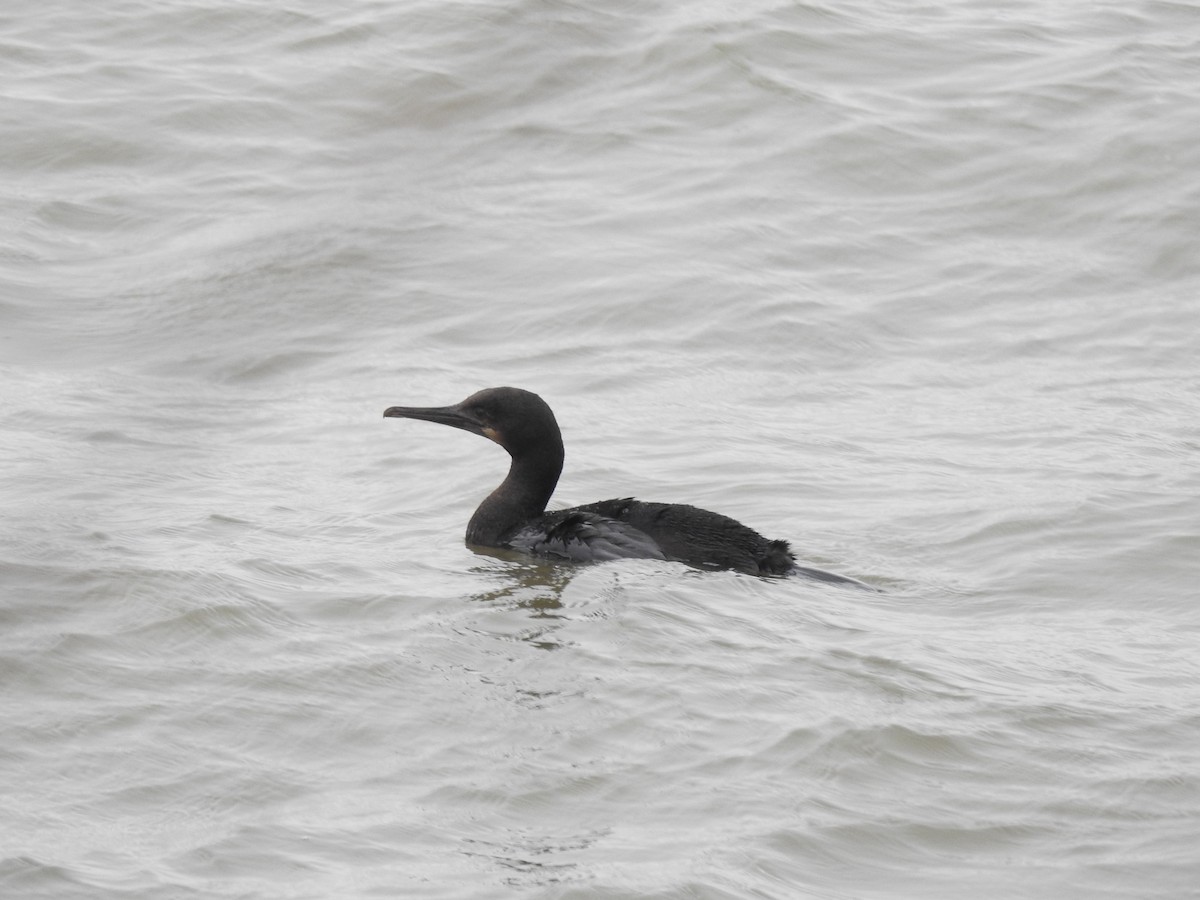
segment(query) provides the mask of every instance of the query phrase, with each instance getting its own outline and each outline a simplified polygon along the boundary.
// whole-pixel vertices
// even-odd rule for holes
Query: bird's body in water
[[[503,483],[484,500],[471,518],[466,533],[467,544],[493,548],[509,548],[540,557],[576,561],[598,561],[622,558],[673,559],[699,568],[733,570],[751,575],[778,576],[797,574],[835,583],[865,586],[853,579],[797,565],[786,541],[769,539],[729,517],[688,505],[612,499],[556,511],[545,510],[561,474],[564,456],[561,433],[551,408],[536,394],[514,387],[484,389],[458,404],[445,407],[390,407],[383,416],[417,419],[445,424],[487,437],[502,446],[511,456],[511,467]]]

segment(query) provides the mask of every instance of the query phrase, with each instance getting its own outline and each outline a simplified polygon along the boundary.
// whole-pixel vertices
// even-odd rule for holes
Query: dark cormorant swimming
[[[489,438],[510,453],[511,465],[506,479],[480,505],[471,518],[466,531],[466,544],[494,548],[510,548],[540,557],[576,561],[599,561],[623,558],[671,559],[702,569],[731,570],[758,576],[802,575],[828,582],[868,587],[853,579],[798,565],[786,540],[769,540],[732,518],[688,505],[647,502],[627,498],[607,500],[561,510],[545,510],[562,471],[564,452],[560,429],[551,408],[537,394],[510,386],[481,390],[456,405],[441,407],[390,407],[383,416],[423,420],[447,425]]]

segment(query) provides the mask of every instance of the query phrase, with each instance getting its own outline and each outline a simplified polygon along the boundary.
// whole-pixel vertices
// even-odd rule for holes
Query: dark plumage
[[[446,407],[390,407],[383,415],[436,422],[484,436],[501,445],[511,456],[511,467],[503,483],[486,498],[471,517],[466,534],[467,544],[498,548],[510,548],[537,556],[576,561],[597,561],[624,558],[669,559],[706,569],[727,569],[753,575],[774,576],[798,574],[830,582],[865,586],[853,579],[797,565],[786,541],[770,540],[729,517],[688,505],[612,499],[556,511],[545,511],[561,473],[564,455],[561,433],[551,408],[537,395],[514,387],[484,389],[458,404]]]

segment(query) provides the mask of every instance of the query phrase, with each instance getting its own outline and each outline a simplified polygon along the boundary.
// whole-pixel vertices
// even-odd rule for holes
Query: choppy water
[[[0,12],[0,485],[0,895],[17,898],[1139,898],[1198,897],[1200,846],[1200,261],[1200,7],[1172,2],[688,4],[194,2],[68,4],[59,0]],[[494,383],[536,389],[556,407],[569,449],[561,505],[623,495],[707,505],[796,545],[805,560],[882,586],[878,595],[637,561],[568,570],[472,554],[460,541],[470,511],[505,471],[503,452],[462,432],[380,418],[386,405],[447,403]]]

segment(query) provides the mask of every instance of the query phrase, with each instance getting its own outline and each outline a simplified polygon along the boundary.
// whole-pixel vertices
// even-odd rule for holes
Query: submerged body
[[[509,548],[541,557],[578,561],[598,561],[622,558],[647,558],[679,561],[699,568],[732,570],[758,576],[802,575],[832,582],[866,587],[853,579],[797,565],[786,540],[770,540],[729,517],[688,505],[646,502],[632,499],[612,499],[556,511],[545,510],[561,473],[564,455],[561,434],[551,408],[537,395],[517,388],[505,387],[482,390],[458,404],[446,407],[390,407],[383,416],[433,421],[485,436],[504,447],[513,458],[507,478],[478,507],[467,526],[466,543],[486,547]]]

